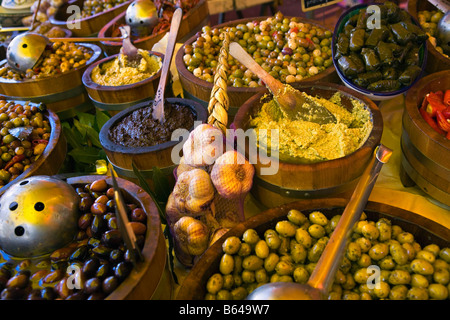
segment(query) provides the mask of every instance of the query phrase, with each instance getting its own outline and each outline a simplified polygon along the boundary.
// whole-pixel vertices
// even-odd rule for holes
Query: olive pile
[[[429,39],[438,52],[448,57],[448,52],[444,53],[443,49],[439,45],[436,38],[437,32],[437,26],[441,19],[443,18],[444,14],[443,12],[438,10],[430,11],[424,10],[426,11],[418,11],[418,19],[421,26],[427,33],[429,35]]]
[[[45,106],[30,105],[26,104],[25,105],[17,104],[12,101],[0,100],[0,137],[2,141],[0,148],[0,188],[16,178],[27,169],[31,164],[37,160],[44,151],[49,141],[51,133],[51,128],[48,120],[43,114]],[[28,136],[22,140],[17,138],[10,133],[11,130],[16,128],[28,128],[31,130]]]
[[[380,28],[369,25],[372,18],[365,8],[356,13],[350,13],[347,20],[340,26],[341,30],[337,36],[337,40],[335,44],[335,65],[348,80],[357,86],[374,92],[392,92],[411,85],[420,75],[422,71],[421,65],[422,61],[420,52],[423,48],[428,36],[412,19],[410,15],[392,2],[388,1],[378,5],[381,12]]]
[[[85,18],[105,11],[113,8],[129,0],[104,0],[106,1],[100,0],[85,0],[83,6],[83,8],[81,14],[81,18]]]
[[[400,227],[391,223],[388,219],[382,218],[376,222],[367,220],[364,212],[361,218],[354,227],[352,235],[328,296],[330,300],[363,300],[381,299],[404,300],[448,299],[450,287],[450,248],[441,248],[433,243],[422,248],[415,240],[413,234],[405,231]],[[320,211],[312,211],[308,217],[300,211],[293,209],[287,213],[287,218],[278,222],[273,229],[266,230],[262,238],[254,229],[247,229],[243,234],[241,239],[235,236],[228,237],[223,243],[223,254],[220,260],[219,271],[207,280],[205,299],[243,299],[257,287],[270,282],[295,282],[303,284],[307,282],[341,216],[336,215],[329,219]],[[380,285],[369,286],[369,277],[373,274],[367,270],[372,264],[380,268]]]
[[[125,247],[117,223],[115,215],[114,190],[108,186],[105,180],[100,179],[75,189],[80,197],[79,207],[80,217],[78,223],[79,230],[74,242],[65,247],[56,250],[48,257],[35,262],[25,258],[15,265],[11,260],[0,263],[0,299],[52,300],[57,299],[79,300],[84,299],[103,299],[117,288],[130,273],[133,266],[130,260],[129,252]],[[128,203],[130,224],[136,236],[139,248],[143,247],[145,238],[147,217],[145,211],[134,204]],[[76,271],[70,274],[68,270]],[[77,283],[81,286],[76,288]],[[73,275],[74,279],[69,278]]]
[[[205,26],[192,44],[185,44],[183,60],[187,69],[197,77],[208,82],[213,82],[215,72],[221,47],[223,42],[224,34],[228,33],[231,41],[238,42],[255,60],[259,64],[274,77],[284,83],[292,83],[316,75],[332,65],[331,32],[322,28],[306,23],[302,23],[300,19],[295,17],[289,18],[285,17],[279,12],[274,16],[262,21],[255,21],[222,28],[213,28]],[[255,75],[231,56],[229,56],[228,63],[229,67],[228,74],[228,86],[239,87],[256,87],[264,85]]]
[[[93,53],[90,48],[74,43],[54,42],[49,48],[45,50],[40,59],[32,69],[27,70],[25,75],[15,71],[6,65],[0,69],[0,77],[11,79],[18,81],[32,79],[37,79],[54,76],[59,74],[68,72],[72,70],[86,65],[87,61],[92,57]]]

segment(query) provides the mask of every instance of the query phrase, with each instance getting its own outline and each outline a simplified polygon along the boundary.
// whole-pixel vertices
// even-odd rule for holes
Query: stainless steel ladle
[[[327,296],[335,277],[336,272],[339,266],[353,227],[360,218],[383,164],[387,162],[393,151],[383,145],[379,145],[375,150],[373,158],[361,177],[349,201],[318,262],[314,270],[306,284],[302,284],[290,282],[276,282],[263,285],[252,292],[247,298],[247,300],[317,300],[326,299]]]

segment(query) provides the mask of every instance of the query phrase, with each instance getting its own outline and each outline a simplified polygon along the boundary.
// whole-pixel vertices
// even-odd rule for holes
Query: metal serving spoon
[[[336,122],[335,116],[324,107],[315,103],[315,102],[305,96],[299,91],[288,85],[282,83],[273,77],[266,71],[236,42],[231,42],[229,48],[230,54],[256,75],[261,79],[262,79],[273,95],[280,108],[289,118],[294,119],[299,118],[304,120],[321,124]],[[305,103],[310,106],[306,108]]]
[[[339,266],[354,224],[358,221],[361,215],[381,169],[384,163],[387,163],[393,151],[383,145],[379,145],[375,150],[373,158],[361,177],[349,201],[318,262],[314,270],[306,284],[302,284],[290,282],[277,282],[266,284],[254,290],[247,298],[249,300],[316,300],[325,299],[334,280],[336,272]]]
[[[164,93],[170,66],[174,50],[178,32],[183,14],[182,8],[178,8],[174,12],[171,23],[166,50],[164,57],[160,79],[158,87],[153,104],[153,110],[152,114],[153,118],[157,120],[161,123],[164,123],[165,119],[164,112]]]

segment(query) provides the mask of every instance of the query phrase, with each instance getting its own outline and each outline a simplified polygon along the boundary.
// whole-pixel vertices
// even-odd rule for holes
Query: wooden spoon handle
[[[166,50],[164,57],[160,79],[158,87],[153,104],[153,116],[155,119],[159,119],[161,123],[164,122],[164,92],[171,62],[174,51],[176,41],[183,13],[181,8],[178,8],[174,13],[171,22]]]
[[[229,51],[231,55],[251,71],[262,80],[271,91],[275,95],[283,89],[283,84],[279,81],[273,77],[266,71],[236,42],[232,42],[229,47]]]

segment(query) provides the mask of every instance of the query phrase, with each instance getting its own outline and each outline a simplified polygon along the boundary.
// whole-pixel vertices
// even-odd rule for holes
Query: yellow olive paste
[[[155,55],[150,55],[147,51],[138,48],[138,52],[141,56],[141,59],[136,63],[129,63],[127,55],[120,54],[117,58],[99,65],[94,68],[91,75],[92,81],[103,86],[119,86],[133,84],[149,78],[158,72],[162,65],[161,58]]]
[[[268,150],[278,151],[280,160],[285,162],[298,163],[312,163],[340,158],[352,153],[365,143],[373,127],[370,110],[361,102],[350,98],[352,108],[351,112],[342,106],[340,93],[336,92],[329,100],[304,94],[311,99],[329,110],[336,118],[336,123],[320,124],[298,119],[289,119],[285,117],[277,104],[273,99],[263,104],[259,113],[251,119],[250,126],[256,129],[258,147]],[[270,129],[278,129],[279,140],[277,144],[271,145]]]

